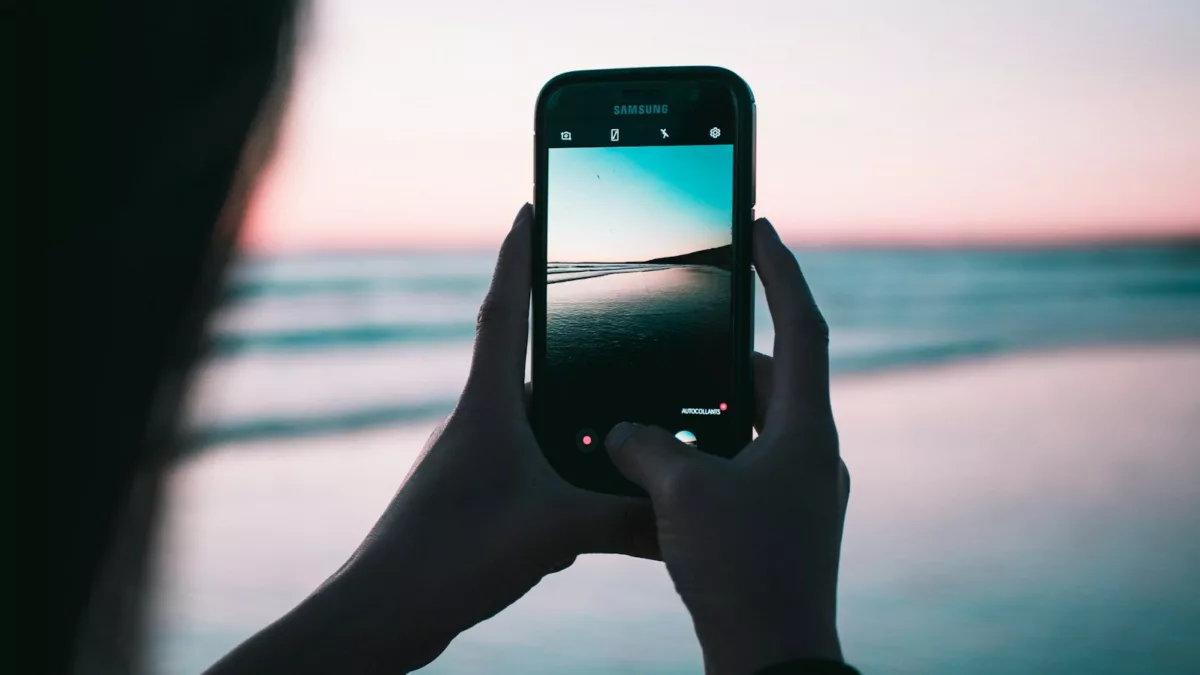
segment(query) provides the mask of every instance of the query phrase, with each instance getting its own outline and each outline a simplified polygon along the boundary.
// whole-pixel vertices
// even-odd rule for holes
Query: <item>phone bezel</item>
[[[754,275],[751,263],[751,232],[755,207],[756,107],[752,92],[743,79],[728,69],[710,66],[685,66],[581,71],[564,73],[550,80],[538,95],[535,116],[534,149],[534,212],[532,274],[532,326],[530,420],[536,437],[544,446],[542,430],[546,412],[544,400],[538,396],[538,380],[545,367],[546,335],[546,240],[547,226],[546,217],[549,132],[546,128],[547,101],[562,88],[581,84],[620,87],[656,82],[720,84],[729,91],[734,101],[735,125],[732,253],[734,258],[733,291],[733,379],[734,395],[730,405],[736,437],[744,440],[724,454],[731,456],[751,441],[753,420],[753,371]],[[573,482],[580,488],[613,494],[645,496],[645,492],[628,480],[614,485],[603,481]],[[578,453],[573,447],[559,453],[543,446],[543,453],[561,476],[560,464]]]

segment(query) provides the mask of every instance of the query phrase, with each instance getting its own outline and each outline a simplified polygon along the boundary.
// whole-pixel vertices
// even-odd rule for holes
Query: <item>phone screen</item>
[[[672,115],[670,103],[604,104],[603,114],[547,116],[552,127],[545,160],[545,268],[542,360],[533,384],[541,402],[541,443],[576,456],[565,470],[588,472],[579,479],[592,483],[607,464],[603,443],[607,432],[621,420],[663,427],[684,443],[705,451],[728,455],[742,439],[731,406],[747,404],[735,394],[735,254],[736,131],[729,105],[715,105],[695,93],[689,107],[686,95],[676,102],[677,113]],[[595,104],[603,94],[583,99]]]

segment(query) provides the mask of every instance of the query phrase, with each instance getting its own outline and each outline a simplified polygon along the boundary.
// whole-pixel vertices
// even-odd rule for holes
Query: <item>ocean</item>
[[[190,416],[189,445],[194,449],[232,440],[328,433],[435,417],[449,412],[465,379],[476,313],[489,282],[494,252],[441,253],[437,252],[248,257],[233,270],[223,306],[213,322],[210,365],[199,383]],[[1200,244],[1012,250],[797,250],[797,256],[831,330],[831,369],[834,374],[875,371],[1020,350],[1077,345],[1181,340],[1200,336]],[[771,353],[773,333],[761,286],[757,290],[755,343],[760,352]]]
[[[890,371],[906,379],[896,399],[873,390],[847,390],[835,411],[854,482],[843,560],[840,618],[848,658],[869,673],[1190,673],[1200,657],[1192,632],[1200,622],[1200,492],[1200,454],[1176,438],[1200,427],[1200,386],[1171,380],[1175,361],[1161,361],[1147,383],[1136,362],[1070,369],[1051,358],[1011,367],[995,355],[1077,353],[1093,347],[1183,345],[1193,368],[1200,345],[1200,243],[996,250],[795,250],[831,330],[831,366],[836,379]],[[191,392],[187,452],[171,479],[151,646],[156,671],[173,674],[198,672],[300,599],[341,563],[384,505],[434,423],[451,408],[467,376],[476,314],[489,282],[495,252],[385,253],[245,257],[234,269],[211,329],[211,353]],[[609,556],[589,556],[548,579],[508,611],[461,636],[427,672],[626,673],[677,675],[702,671],[690,623],[660,565]],[[761,287],[756,301],[757,350],[770,353],[773,335]],[[974,394],[1012,386],[1019,392],[1010,398]]]

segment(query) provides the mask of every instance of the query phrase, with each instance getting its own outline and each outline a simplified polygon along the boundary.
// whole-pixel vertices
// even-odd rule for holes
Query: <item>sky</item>
[[[402,3],[391,0],[315,0],[275,160],[262,176],[248,215],[243,243],[252,249],[297,250],[387,247],[490,247],[499,244],[521,204],[532,198],[532,122],[535,97],[546,80],[563,71],[590,68],[696,64],[728,66],[750,83],[758,103],[758,214],[768,216],[787,240],[799,243],[924,243],[1068,241],[1200,233],[1200,3],[1193,0],[1002,0],[852,0],[818,2],[802,0],[610,0],[601,4],[550,1]]]
[[[551,148],[548,165],[547,262],[604,262],[643,261],[729,245],[731,241],[733,189],[733,144],[688,146]]]

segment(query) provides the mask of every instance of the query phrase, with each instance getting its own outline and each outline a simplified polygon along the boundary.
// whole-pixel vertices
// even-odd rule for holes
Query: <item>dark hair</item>
[[[205,319],[214,302],[255,176],[270,154],[291,71],[299,12],[295,0],[142,0],[77,15],[64,42],[68,65],[53,84],[64,88],[56,107],[71,110],[59,141],[72,149],[56,185],[65,201],[56,211],[78,236],[72,281],[60,298],[54,329],[61,337],[54,418],[60,421],[49,452],[59,454],[54,490],[67,506],[48,556],[61,567],[52,585],[63,597],[45,600],[55,611],[47,645],[38,646],[45,672],[80,671],[129,672],[141,670],[140,611],[157,502],[159,471],[172,456],[182,395],[191,370],[202,352]]]

